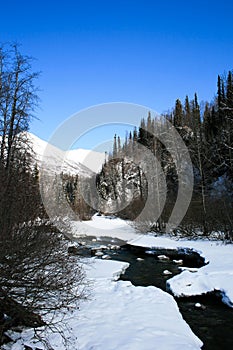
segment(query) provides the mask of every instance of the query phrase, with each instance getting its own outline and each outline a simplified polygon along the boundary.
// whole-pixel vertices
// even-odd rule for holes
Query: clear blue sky
[[[32,123],[31,131],[43,139],[48,139],[58,125],[71,115],[84,108],[100,103],[122,101],[146,105],[159,112],[172,108],[177,97],[183,101],[187,93],[191,98],[196,91],[200,100],[211,100],[216,92],[217,75],[233,68],[233,1],[177,1],[118,0],[112,1],[67,0],[63,1],[17,1],[1,2],[0,41],[17,41],[22,44],[21,51],[36,58],[33,68],[42,72],[38,84],[41,90],[40,95],[41,101],[37,116],[40,120]],[[81,147],[92,147],[85,141]]]

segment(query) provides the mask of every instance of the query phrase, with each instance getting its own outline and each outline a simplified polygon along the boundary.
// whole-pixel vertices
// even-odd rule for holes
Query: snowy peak
[[[67,151],[66,152],[54,146],[43,140],[31,133],[27,133],[27,138],[34,153],[34,159],[37,163],[39,168],[44,167],[42,168],[52,173],[61,173],[61,172],[73,175],[79,175],[84,177],[88,177],[92,176],[95,172],[99,171],[104,161],[105,155],[102,153],[95,152],[87,150],[79,149]]]
[[[74,149],[76,150],[71,150],[67,152],[66,153],[67,159],[70,161],[78,162],[82,164],[92,171],[96,173],[100,171],[103,164],[104,164],[105,160],[105,154],[103,153],[88,150],[82,149]]]

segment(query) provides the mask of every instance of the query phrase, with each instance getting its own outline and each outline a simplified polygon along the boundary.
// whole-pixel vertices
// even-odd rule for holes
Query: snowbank
[[[71,226],[71,230],[72,230],[71,234],[75,237],[89,236],[102,237],[106,236],[119,239],[125,241],[135,239],[138,235],[136,231],[129,221],[122,220],[122,219],[111,216],[100,216],[96,214],[92,218],[92,220],[86,221],[72,221]]]
[[[223,296],[223,302],[232,307],[233,307],[233,245],[229,244],[227,245],[220,241],[198,240],[194,241],[186,240],[178,240],[180,241],[165,237],[156,237],[149,235],[151,236],[141,236],[127,243],[136,246],[140,246],[149,248],[160,247],[169,249],[186,248],[190,248],[196,251],[205,258],[207,265],[201,268],[196,271],[185,269],[181,274],[174,277],[167,281],[168,286],[175,296],[186,296],[199,295],[216,290],[221,292]]]
[[[78,336],[79,350],[94,349],[129,350],[151,350],[155,348],[164,349],[199,349],[202,345],[201,341],[194,335],[189,327],[182,318],[176,303],[171,296],[157,288],[153,287],[135,287],[129,282],[118,281],[114,282],[109,279],[111,275],[116,274],[116,266],[120,270],[125,269],[125,263],[110,261],[95,260],[94,264],[90,266],[88,273],[89,277],[94,278],[95,282],[94,298],[88,303],[83,304],[78,322],[79,331]],[[106,273],[108,268],[110,275]],[[103,279],[103,269],[105,277]]]
[[[168,294],[155,287],[135,287],[130,282],[114,281],[119,275],[128,265],[127,263],[112,261],[106,261],[95,259],[89,259],[93,263],[84,265],[89,279],[93,282],[93,294],[90,300],[81,303],[80,309],[67,316],[66,325],[68,329],[65,334],[66,338],[70,341],[72,350],[100,350],[104,349],[109,350],[145,350],[162,349],[167,350],[194,349],[201,349],[202,343],[192,332],[190,328],[183,319],[173,298]],[[21,339],[16,340],[15,344],[10,348],[13,350],[23,350],[23,344],[30,346],[35,350],[36,346],[43,349],[42,344],[33,343],[33,330],[23,332]],[[46,336],[54,349],[61,350],[65,349],[61,337],[57,334],[50,333]]]

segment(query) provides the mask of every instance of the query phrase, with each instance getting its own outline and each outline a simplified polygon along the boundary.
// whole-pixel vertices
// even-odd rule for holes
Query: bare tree
[[[30,162],[33,156],[27,136],[27,130],[38,100],[34,81],[38,74],[31,71],[31,58],[21,55],[16,44],[9,47],[1,46],[0,51],[0,344],[1,344],[5,330],[15,325],[24,325],[32,327],[37,327],[45,324],[49,325],[48,318],[44,318],[45,314],[65,311],[85,296],[84,274],[76,257],[69,256],[67,242],[62,235],[50,226],[45,225],[40,219],[35,225],[37,217],[43,213],[38,182],[38,171],[33,171],[36,167]]]
[[[22,131],[27,131],[31,120],[33,116],[33,112],[37,104],[38,100],[37,89],[34,84],[35,79],[38,77],[38,73],[32,72],[31,62],[32,58],[22,55],[19,50],[18,45],[14,44],[9,47],[3,46],[5,45],[0,46],[0,125],[1,147],[0,157],[5,166],[8,167],[12,156],[12,150],[16,136]]]

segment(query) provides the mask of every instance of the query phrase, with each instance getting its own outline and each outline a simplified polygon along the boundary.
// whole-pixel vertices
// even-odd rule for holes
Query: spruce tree
[[[175,104],[174,119],[174,126],[177,128],[179,128],[183,126],[183,107],[181,101],[178,99],[177,99]]]
[[[144,117],[141,121],[139,129],[138,138],[138,140],[142,145],[147,146],[148,142],[147,137],[147,133],[145,120]]]
[[[225,122],[225,130],[226,138],[225,146],[228,152],[227,159],[231,177],[233,174],[233,151],[232,153],[233,147],[233,80],[232,73],[233,72],[229,71],[227,79],[226,94],[226,101]]]
[[[233,80],[232,73],[233,72],[229,71],[227,79],[226,94],[226,98],[227,106],[230,110],[231,109],[233,108]],[[230,111],[231,113],[231,110]]]
[[[116,133],[114,137],[113,148],[113,158],[116,158],[117,156],[117,136]]]

